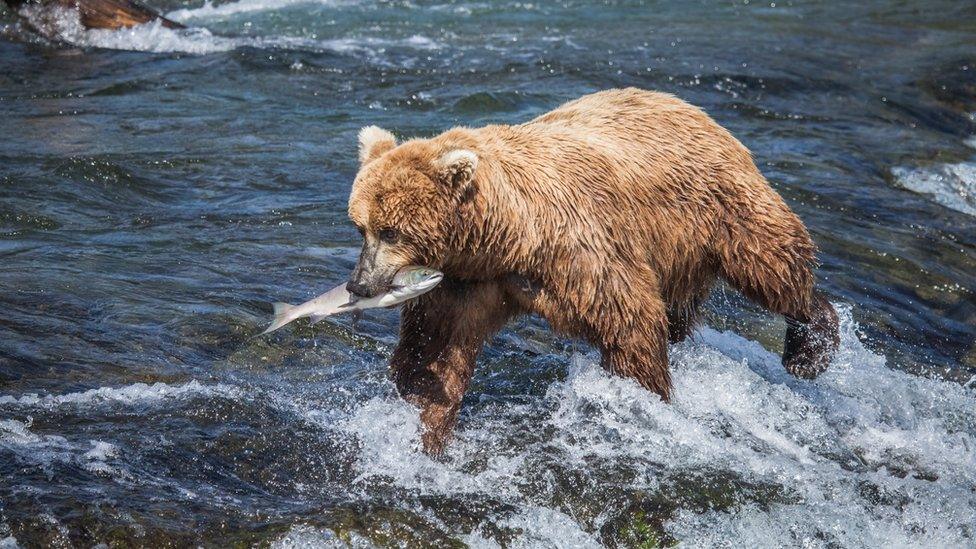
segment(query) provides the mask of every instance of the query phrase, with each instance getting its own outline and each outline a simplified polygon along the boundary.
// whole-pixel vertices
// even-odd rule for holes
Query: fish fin
[[[273,311],[274,316],[271,325],[258,335],[264,335],[272,332],[280,328],[289,323],[289,322],[294,319],[288,318],[289,313],[293,310],[295,306],[287,303],[280,302],[276,302],[272,304],[274,312]]]
[[[328,316],[331,316],[327,314],[314,314],[309,317],[310,321],[310,325],[312,325],[316,324],[324,319]]]

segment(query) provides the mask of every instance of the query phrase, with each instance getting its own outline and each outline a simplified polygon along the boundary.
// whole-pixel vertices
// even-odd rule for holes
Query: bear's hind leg
[[[747,223],[739,227],[719,248],[724,278],[747,297],[772,312],[784,315],[787,320],[787,331],[782,362],[787,371],[797,377],[811,379],[826,370],[839,345],[838,318],[832,306],[822,294],[814,290],[813,269],[815,246],[799,219],[787,211],[777,218],[778,224],[770,226]]]
[[[782,362],[787,371],[799,378],[812,379],[827,369],[832,358],[839,346],[838,317],[835,310],[823,294],[814,291],[806,321],[787,316],[787,332],[785,340]]]

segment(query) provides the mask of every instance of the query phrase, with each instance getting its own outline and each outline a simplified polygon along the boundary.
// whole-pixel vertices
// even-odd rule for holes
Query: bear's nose
[[[346,290],[350,293],[359,297],[365,298],[372,297],[371,294],[370,289],[364,284],[353,281],[349,281],[346,286]]]

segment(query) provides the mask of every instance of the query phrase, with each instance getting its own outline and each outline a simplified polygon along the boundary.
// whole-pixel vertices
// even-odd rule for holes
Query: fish
[[[356,297],[347,291],[346,284],[342,284],[306,302],[299,305],[278,302],[273,304],[274,316],[272,323],[258,336],[270,333],[300,318],[309,317],[312,325],[329,316],[339,313],[359,311],[372,308],[393,306],[417,297],[431,290],[439,284],[444,276],[440,271],[420,266],[408,266],[400,269],[393,278],[391,287],[385,292],[369,298]]]

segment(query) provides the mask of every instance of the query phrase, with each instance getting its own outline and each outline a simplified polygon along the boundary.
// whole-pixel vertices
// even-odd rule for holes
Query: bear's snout
[[[361,298],[371,298],[388,290],[395,274],[399,267],[391,264],[385,259],[377,242],[366,239],[363,245],[358,262],[351,275],[346,287],[349,293]]]

